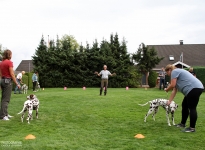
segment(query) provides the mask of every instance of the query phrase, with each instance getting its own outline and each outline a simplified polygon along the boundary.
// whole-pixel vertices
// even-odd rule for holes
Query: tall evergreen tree
[[[48,68],[47,59],[48,55],[47,46],[44,40],[43,34],[40,42],[40,43],[35,52],[34,56],[32,56],[32,60],[34,65],[34,71],[37,71],[38,72],[40,77],[40,81],[43,88],[46,84],[45,81],[46,81],[45,79],[47,78],[45,74],[46,71],[47,73],[47,66]]]
[[[133,59],[138,63],[137,66],[140,72],[146,75],[146,84],[148,84],[148,75],[149,71],[151,71],[163,58],[162,56],[161,58],[157,56],[157,52],[154,47],[151,47],[151,48],[147,46],[145,46],[144,42],[143,44],[142,42],[141,47],[139,47],[137,52],[134,54],[133,55]]]

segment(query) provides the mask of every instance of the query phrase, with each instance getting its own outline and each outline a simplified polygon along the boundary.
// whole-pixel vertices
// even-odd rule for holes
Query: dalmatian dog
[[[27,96],[27,99],[24,103],[22,111],[17,114],[22,114],[21,119],[22,123],[23,121],[25,112],[28,111],[28,114],[27,119],[28,123],[30,124],[30,123],[29,121],[33,119],[32,114],[33,110],[36,110],[36,118],[38,118],[38,113],[39,105],[40,103],[38,99],[35,95],[31,94],[32,95]]]
[[[23,84],[23,86],[21,88],[23,92],[23,94],[27,94],[28,88],[29,87],[25,84]]]
[[[39,91],[41,90],[39,82],[37,82],[37,88],[36,86],[38,92]]]
[[[174,114],[175,110],[179,107],[178,106],[173,100],[169,106],[167,104],[168,100],[166,99],[156,99],[154,100],[146,102],[148,103],[143,104],[139,104],[140,106],[144,106],[148,104],[149,102],[150,104],[150,108],[147,114],[145,116],[144,121],[145,123],[147,118],[150,114],[154,113],[153,114],[152,116],[154,121],[155,121],[155,116],[158,111],[159,107],[160,106],[161,106],[165,109],[166,113],[167,123],[168,121],[168,126],[171,126],[169,118],[169,113],[171,113],[171,116],[173,125],[175,125],[174,118]]]

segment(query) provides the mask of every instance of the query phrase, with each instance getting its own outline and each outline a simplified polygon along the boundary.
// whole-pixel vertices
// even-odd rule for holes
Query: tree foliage
[[[147,46],[146,47],[144,43],[141,43],[141,47],[139,47],[137,52],[133,54],[133,55],[132,59],[136,62],[138,63],[137,66],[139,72],[141,72],[141,73],[146,75],[146,86],[148,83],[148,75],[150,74],[148,74],[158,63],[159,65],[159,63],[163,58],[163,57],[161,58],[157,56],[157,52],[154,47],[151,47],[151,48]]]
[[[124,38],[120,43],[117,34],[113,35],[112,33],[109,41],[104,40],[99,43],[96,39],[91,46],[87,43],[85,47],[79,45],[73,36],[64,35],[60,40],[57,35],[56,43],[53,39],[50,42],[48,47],[44,41],[44,37],[42,36],[39,46],[37,48],[33,58],[34,69],[39,73],[40,78],[40,82],[43,87],[60,87],[64,86],[71,87],[80,87],[84,86],[89,87],[100,87],[100,78],[93,73],[96,71],[100,72],[103,68],[104,63],[108,66],[108,70],[112,73],[116,72],[117,76],[109,77],[109,87],[124,87],[126,86],[135,87],[139,84],[138,81],[139,76],[135,67],[133,67],[133,64],[130,60],[130,55],[127,50],[126,42]]]
[[[145,73],[151,71],[155,66],[159,64],[159,63],[163,58],[163,57],[161,58],[157,56],[157,52],[154,47],[151,47],[151,48],[147,46],[146,47],[144,43],[141,43],[142,47],[139,47],[137,52],[134,54],[133,55],[133,59],[138,63],[137,67],[138,66],[140,72]]]

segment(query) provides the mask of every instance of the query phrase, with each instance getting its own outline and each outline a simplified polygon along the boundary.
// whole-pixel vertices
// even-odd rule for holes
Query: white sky
[[[64,34],[73,35],[80,45],[81,41],[85,47],[87,41],[91,45],[96,38],[99,43],[104,39],[109,40],[111,32],[112,34],[118,33],[119,39],[121,42],[124,36],[127,42],[128,52],[133,53],[138,49],[140,43],[143,42],[147,45],[174,44],[179,44],[179,40],[184,40],[184,44],[204,44],[205,26],[205,8],[204,10],[205,0],[32,0],[0,0],[0,43],[4,47],[9,48],[13,53],[12,61],[14,62],[14,70],[22,60],[29,60],[33,56],[43,34],[46,42],[49,34],[50,39],[55,39],[58,34],[60,39]]]

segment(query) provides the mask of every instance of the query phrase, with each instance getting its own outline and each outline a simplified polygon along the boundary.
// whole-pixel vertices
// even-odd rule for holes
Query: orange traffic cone
[[[145,136],[141,134],[137,134],[136,136],[135,134],[135,138],[145,138]]]
[[[35,139],[36,137],[34,135],[30,134],[25,137],[26,140],[31,139]]]

